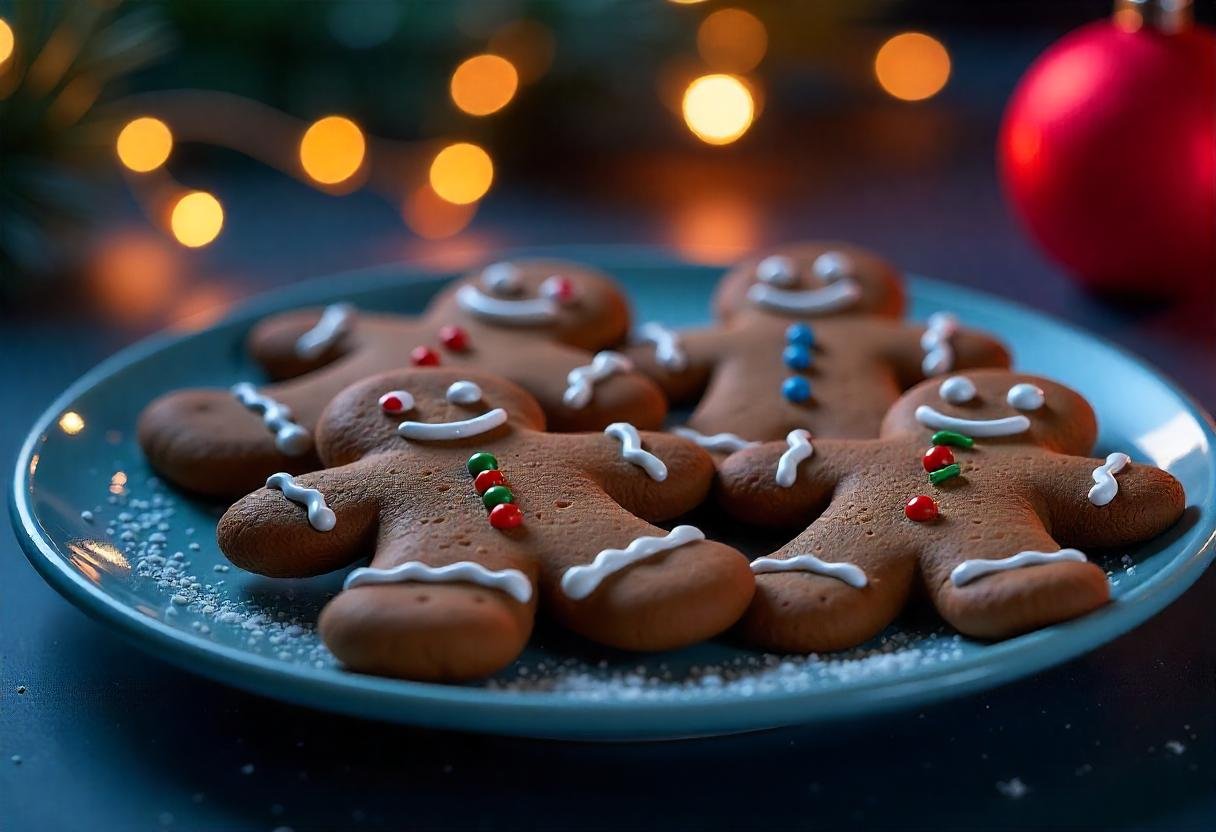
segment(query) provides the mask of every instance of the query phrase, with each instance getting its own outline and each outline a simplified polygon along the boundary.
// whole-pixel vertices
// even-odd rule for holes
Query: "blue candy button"
[[[805,370],[811,365],[811,354],[808,348],[804,346],[796,344],[792,344],[783,349],[783,362],[788,368],[796,370]]]
[[[785,379],[782,385],[782,394],[785,399],[793,403],[802,403],[808,401],[811,396],[811,386],[808,380],[799,376],[794,376]]]
[[[786,331],[786,340],[788,344],[800,346],[804,347],[808,349],[814,345],[814,336],[812,328],[808,325],[804,323],[796,323],[790,325]]]

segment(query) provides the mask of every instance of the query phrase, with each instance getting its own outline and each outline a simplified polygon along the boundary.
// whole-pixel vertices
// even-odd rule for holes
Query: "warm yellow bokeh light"
[[[724,8],[710,14],[700,24],[697,34],[697,46],[702,59],[712,68],[730,72],[748,72],[758,65],[766,53],[768,40],[765,25],[750,12],[735,8]]]
[[[219,235],[224,223],[224,216],[221,204],[212,194],[202,191],[194,191],[180,198],[173,207],[170,222],[171,229],[175,237],[182,245],[193,248],[204,246],[211,242]]]
[[[878,82],[886,92],[898,99],[909,101],[918,101],[932,97],[944,87],[950,75],[951,63],[948,52],[939,41],[923,33],[907,32],[892,37],[881,46],[875,58],[875,72]]]
[[[76,411],[68,411],[63,413],[58,421],[58,425],[63,432],[69,435],[75,435],[81,432],[85,426],[85,421]]]
[[[454,204],[436,194],[429,184],[423,184],[407,196],[402,206],[402,216],[408,227],[417,235],[426,239],[436,240],[453,236],[463,230],[471,221],[477,210],[476,203],[461,205]]]
[[[453,73],[450,85],[451,98],[458,108],[471,115],[482,116],[491,114],[505,107],[511,100],[517,91],[519,80],[515,67],[505,58],[492,54],[482,54],[470,58],[461,63]]]
[[[301,140],[299,148],[300,162],[306,174],[319,184],[332,185],[346,181],[358,171],[364,162],[366,144],[363,132],[352,120],[341,116],[328,116],[313,123],[307,130]]]
[[[15,49],[15,36],[13,30],[6,20],[0,17],[0,66],[7,62],[12,55]]]
[[[143,173],[157,169],[166,162],[173,148],[173,136],[168,126],[161,120],[151,117],[139,117],[126,124],[119,134],[116,143],[117,154],[122,164],[133,171]]]
[[[682,108],[685,121],[692,132],[699,138],[709,144],[724,145],[735,141],[747,131],[754,119],[755,107],[751,93],[745,84],[736,77],[723,74],[713,74],[699,77],[690,83],[683,97]]]
[[[440,197],[458,206],[478,201],[489,189],[493,179],[493,163],[487,152],[475,144],[462,142],[449,145],[439,152],[431,163],[429,174],[430,185]]]

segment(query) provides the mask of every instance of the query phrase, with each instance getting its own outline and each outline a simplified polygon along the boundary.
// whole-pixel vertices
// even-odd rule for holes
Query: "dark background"
[[[111,352],[160,327],[202,325],[248,295],[303,278],[365,265],[402,261],[469,267],[517,245],[650,242],[697,261],[727,263],[744,252],[800,237],[840,237],[876,248],[908,269],[1007,296],[1089,328],[1148,358],[1210,408],[1216,406],[1216,317],[1210,304],[1099,300],[1085,294],[1033,248],[1002,201],[992,154],[1001,111],[1018,78],[1037,54],[1069,29],[1107,13],[1106,3],[736,3],[766,21],[770,49],[753,76],[764,90],[764,109],[748,134],[725,149],[703,146],[664,103],[657,79],[674,60],[694,59],[696,22],[724,2],[684,7],[659,2],[363,4],[365,13],[397,14],[387,41],[357,50],[333,36],[334,2],[196,2],[124,4],[107,15],[136,17],[134,43],[156,57],[107,86],[81,128],[39,133],[0,109],[0,231],[8,231],[0,288],[0,460],[12,460],[25,429],[60,390]],[[1130,635],[1063,667],[976,697],[860,722],[682,743],[590,745],[507,740],[412,730],[306,711],[232,691],[149,659],[60,600],[28,566],[11,535],[0,541],[0,829],[352,829],[519,826],[812,828],[860,824],[913,828],[1211,828],[1216,822],[1216,576],[1211,571],[1175,605]],[[180,247],[146,211],[143,194],[118,172],[107,126],[137,95],[183,87],[230,91],[307,120],[335,111],[353,116],[371,135],[406,146],[452,136],[480,141],[494,156],[497,180],[467,228],[442,240],[422,240],[403,222],[396,201],[365,189],[343,197],[324,193],[229,148],[182,144],[169,161],[173,177],[221,198],[227,221],[217,241],[197,251]],[[551,68],[496,116],[474,121],[453,110],[445,92],[451,66],[486,47],[487,31],[518,16],[545,22],[557,44]],[[908,29],[929,32],[949,48],[954,70],[942,93],[919,104],[893,100],[873,83],[872,55],[887,36]],[[34,201],[18,170],[65,178],[70,196]],[[12,228],[38,230],[14,249]],[[22,4],[0,2],[0,17],[13,18]],[[56,13],[74,4],[33,4]]]

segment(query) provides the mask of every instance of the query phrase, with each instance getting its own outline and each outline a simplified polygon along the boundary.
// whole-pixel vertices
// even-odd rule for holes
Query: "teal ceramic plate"
[[[949,308],[967,323],[996,332],[1012,345],[1018,367],[1062,379],[1092,400],[1101,420],[1100,454],[1116,448],[1170,470],[1186,487],[1190,509],[1176,528],[1148,545],[1102,557],[1113,587],[1114,603],[1088,617],[997,644],[975,643],[944,632],[931,617],[904,619],[875,641],[849,654],[817,657],[769,657],[723,642],[647,658],[610,652],[543,628],[519,663],[487,683],[464,686],[420,684],[346,673],[335,664],[312,630],[316,612],[340,584],[341,574],[301,581],[273,581],[228,568],[214,543],[214,523],[224,507],[191,500],[155,481],[132,436],[138,412],[155,394],[184,385],[222,385],[257,376],[241,352],[242,337],[252,321],[269,312],[343,298],[367,308],[416,313],[445,278],[393,268],[313,281],[273,295],[204,332],[153,338],[108,360],[66,391],[34,426],[19,456],[11,499],[12,517],[32,564],[65,597],[145,648],[183,667],[259,693],[324,709],[421,725],[530,736],[612,739],[716,734],[843,717],[920,704],[992,686],[1079,655],[1135,627],[1179,596],[1212,560],[1216,522],[1216,462],[1212,421],[1184,394],[1144,363],[1090,336],[1007,302],[924,279],[911,281],[914,317]],[[617,275],[634,295],[638,320],[657,317],[677,326],[702,322],[720,270],[675,262],[656,252],[636,249],[570,249],[555,252],[602,266]],[[755,555],[780,542],[739,535],[706,517],[696,521]]]

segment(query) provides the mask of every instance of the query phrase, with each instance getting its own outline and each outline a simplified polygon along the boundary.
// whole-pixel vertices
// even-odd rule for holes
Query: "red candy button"
[[[475,489],[479,495],[482,494],[490,488],[496,486],[506,484],[506,478],[500,470],[494,469],[481,471],[477,475],[474,482]]]
[[[439,337],[442,344],[450,350],[459,352],[465,350],[468,345],[468,337],[466,332],[462,328],[455,326],[443,326],[439,331]]]
[[[574,287],[573,283],[569,278],[555,275],[545,280],[543,288],[544,294],[548,297],[560,303],[566,303],[573,299],[574,295]]]
[[[926,495],[919,495],[912,498],[906,503],[904,511],[907,518],[916,522],[926,522],[936,519],[939,515],[939,509],[937,503],[930,497]]]
[[[436,366],[441,362],[438,353],[429,347],[420,345],[414,348],[410,353],[410,357],[411,363],[415,366]]]
[[[494,507],[489,514],[489,521],[494,528],[502,530],[515,528],[521,525],[523,521],[523,515],[518,506],[512,503],[503,503]]]
[[[405,394],[399,391],[395,391],[386,393],[379,398],[379,405],[385,413],[395,415],[404,412],[407,408],[405,398],[409,394]],[[410,406],[412,408],[412,399]]]
[[[955,463],[955,457],[948,447],[943,445],[939,445],[929,448],[924,454],[922,460],[925,471],[931,472]]]

